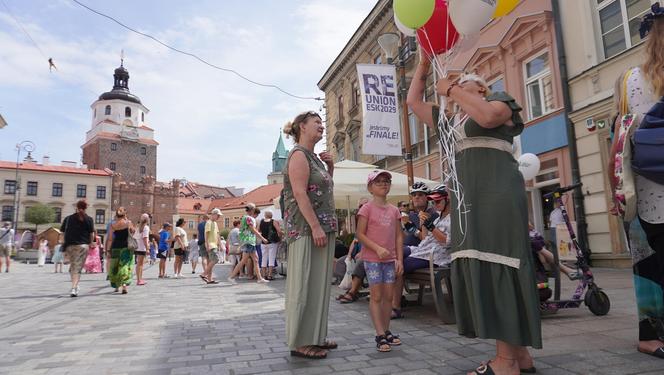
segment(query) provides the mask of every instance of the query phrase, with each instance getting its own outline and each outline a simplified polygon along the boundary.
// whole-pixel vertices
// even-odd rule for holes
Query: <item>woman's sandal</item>
[[[337,299],[341,304],[345,304],[352,303],[358,300],[359,296],[357,294],[353,294],[349,292],[339,296]]]
[[[526,369],[520,369],[520,373],[533,374],[538,372],[534,366]]]
[[[309,359],[323,359],[327,357],[327,352],[323,349],[319,347],[315,346],[306,346],[301,348],[301,350],[294,350],[290,351],[290,355],[294,357],[299,357]]]
[[[640,352],[646,354],[651,355],[658,358],[663,359],[664,359],[664,347],[661,347],[655,350],[656,351],[650,352],[644,351],[640,349],[637,350]]]
[[[398,346],[402,344],[402,342],[399,337],[400,336],[392,334],[389,330],[386,330],[384,335],[388,342],[390,346]]]
[[[495,373],[492,369],[490,365],[491,360],[486,363],[487,364],[483,364],[474,370],[473,374],[482,375],[495,375]]]
[[[377,351],[382,352],[390,352],[391,348],[390,344],[385,335],[378,335],[380,336],[375,336],[375,339]]]
[[[405,315],[403,314],[401,309],[398,309],[392,308],[391,317],[391,319],[401,319],[405,317]]]
[[[319,348],[327,350],[333,349],[337,349],[338,348],[338,344],[335,341],[326,339],[323,345],[315,345]]]

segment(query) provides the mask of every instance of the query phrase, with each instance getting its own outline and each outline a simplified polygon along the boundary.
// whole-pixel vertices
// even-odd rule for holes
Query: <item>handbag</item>
[[[637,115],[628,113],[627,92],[627,80],[632,73],[631,69],[626,72],[621,86],[620,101],[620,110],[623,115],[620,120],[619,126],[616,132],[616,152],[614,158],[614,175],[616,178],[616,187],[614,195],[618,211],[625,221],[632,221],[636,216],[637,209],[636,192],[632,167],[632,148],[631,139],[634,132]]]
[[[352,274],[354,270],[356,265],[356,261],[350,257],[346,257],[345,261],[346,267],[346,272],[342,280],[339,285],[339,288],[346,290],[350,289],[352,286]]]
[[[128,236],[127,237],[127,246],[128,250],[135,251],[138,249],[138,241],[134,236],[133,234]]]
[[[633,140],[634,142],[632,164],[632,168],[635,173],[659,184],[664,184],[664,97],[662,97],[644,116],[638,129],[635,131]]]

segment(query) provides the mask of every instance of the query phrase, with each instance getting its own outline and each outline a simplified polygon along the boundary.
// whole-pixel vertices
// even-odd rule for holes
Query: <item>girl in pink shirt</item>
[[[389,330],[391,307],[395,278],[403,273],[403,265],[402,232],[400,222],[400,213],[397,207],[387,202],[387,196],[390,190],[392,177],[389,172],[375,170],[368,175],[367,188],[374,198],[358,211],[357,237],[362,246],[361,254],[365,267],[370,289],[370,315],[376,331],[375,339],[378,352],[389,352],[392,346],[400,345],[401,341],[397,335],[392,334]]]

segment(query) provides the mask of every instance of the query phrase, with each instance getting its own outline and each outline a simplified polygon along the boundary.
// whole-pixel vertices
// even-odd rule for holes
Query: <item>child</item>
[[[64,260],[64,256],[62,250],[62,243],[58,242],[54,249],[54,254],[52,260],[52,262],[55,266],[55,273],[61,273],[63,272]]]
[[[401,216],[398,208],[387,202],[387,196],[390,190],[392,177],[389,172],[375,170],[370,173],[367,180],[367,188],[374,198],[362,207],[358,213],[357,237],[362,245],[361,256],[364,261],[365,268],[370,290],[370,314],[376,333],[376,347],[379,352],[390,352],[392,346],[400,345],[401,341],[397,335],[392,334],[389,330],[391,311],[391,304],[396,276],[403,274],[403,262],[402,233],[400,221]]]

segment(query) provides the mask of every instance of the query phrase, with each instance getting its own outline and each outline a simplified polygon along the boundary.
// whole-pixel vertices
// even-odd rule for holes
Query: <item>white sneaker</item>
[[[263,278],[262,278],[258,280],[257,279],[257,283],[269,283],[269,280],[267,280]]]
[[[236,280],[234,278],[230,277],[229,278],[228,276],[227,281],[230,283],[234,285],[237,284]]]
[[[78,295],[78,293],[77,288],[72,288],[70,292],[70,297],[77,297]]]

